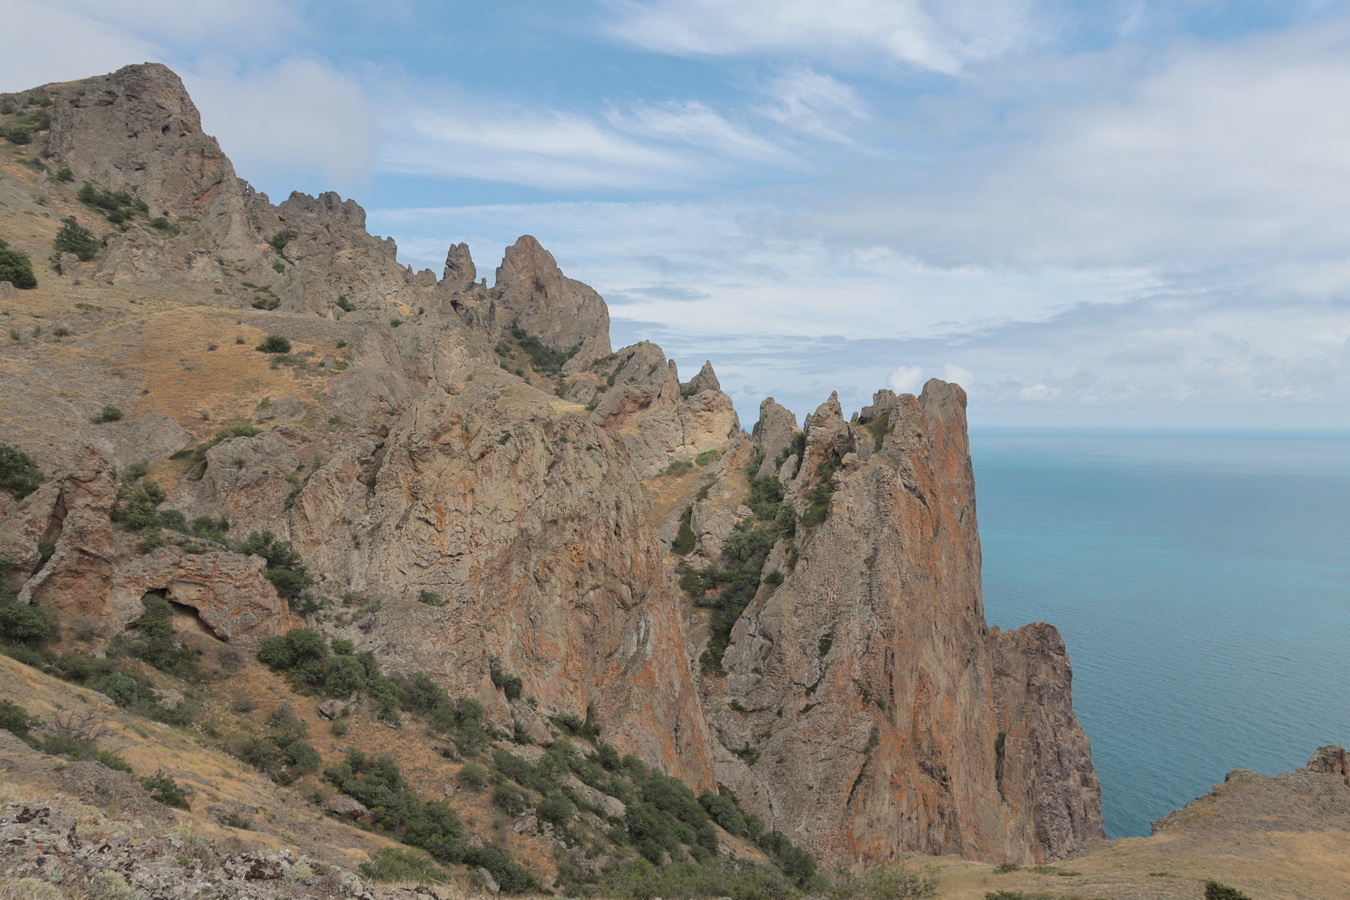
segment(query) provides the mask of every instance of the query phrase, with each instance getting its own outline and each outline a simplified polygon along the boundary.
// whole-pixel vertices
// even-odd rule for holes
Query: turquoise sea
[[[1304,764],[1317,745],[1350,743],[1350,432],[1287,432],[971,429],[983,552],[986,614],[989,624],[1009,628],[1040,619],[1057,625],[1066,638],[1074,669],[1074,707],[1093,744],[1109,837],[1147,835],[1151,821],[1205,792],[1235,767],[1272,775]]]

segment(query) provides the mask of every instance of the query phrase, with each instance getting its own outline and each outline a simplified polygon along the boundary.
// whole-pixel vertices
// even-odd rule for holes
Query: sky
[[[1072,0],[398,0],[0,0],[0,18],[22,37],[0,54],[0,92],[104,73],[133,62],[160,61],[177,70],[240,175],[278,202],[293,191],[335,190],[365,206],[371,231],[396,238],[402,263],[441,272],[448,245],[465,240],[488,283],[506,245],[533,233],[571,276],[595,286],[609,303],[616,347],[650,338],[677,360],[686,379],[710,358],[748,428],[767,395],[804,416],[836,389],[846,410],[860,408],[878,388],[916,392],[930,376],[959,382],[968,392],[971,425],[1350,427],[1350,1]]]

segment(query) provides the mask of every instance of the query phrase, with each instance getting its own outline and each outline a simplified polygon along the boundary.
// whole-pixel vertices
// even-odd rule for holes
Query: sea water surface
[[[1093,745],[1109,837],[1147,835],[1151,821],[1206,792],[1232,768],[1245,768],[1271,775],[1304,765],[1315,748],[1326,743],[1350,744],[1350,432],[1287,432],[971,429],[982,547],[986,614],[989,624],[1009,628],[1039,620],[1054,623],[1065,636],[1073,665],[1075,709]]]

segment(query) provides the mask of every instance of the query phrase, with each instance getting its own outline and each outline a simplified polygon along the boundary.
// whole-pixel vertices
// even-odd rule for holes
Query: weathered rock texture
[[[401,671],[427,671],[454,693],[479,698],[497,727],[553,741],[552,715],[571,714],[602,726],[605,740],[705,789],[725,783],[773,827],[835,862],[872,861],[910,850],[1025,862],[1058,857],[1102,833],[1099,800],[1087,742],[1071,713],[1069,663],[1054,628],[1040,624],[1003,634],[985,628],[980,595],[980,556],[962,389],[933,381],[919,398],[883,392],[850,422],[832,397],[799,427],[793,413],[766,399],[753,438],[744,434],[710,363],[685,384],[660,348],[645,342],[611,353],[606,304],[528,235],[507,250],[493,289],[481,286],[467,246],[450,247],[442,279],[398,265],[394,243],[367,234],[362,208],[331,193],[273,203],[238,180],[175,76],[161,66],[147,65],[0,98],[51,103],[50,162],[99,189],[132,191],[174,227],[111,227],[78,203],[75,186],[46,185],[51,204],[80,210],[106,241],[97,259],[59,278],[45,314],[67,315],[74,295],[100,318],[39,355],[12,341],[0,349],[0,371],[14,383],[0,411],[54,477],[21,503],[0,498],[0,552],[17,560],[22,601],[49,605],[112,636],[140,614],[140,596],[153,591],[194,614],[215,636],[249,644],[299,622],[265,579],[262,561],[168,531],[149,534],[174,546],[151,551],[113,515],[140,477],[160,479],[182,521],[228,519],[232,544],[263,530],[293,544],[316,580],[313,600],[344,611],[317,622]],[[758,452],[755,475],[777,478],[803,525],[771,551],[758,594],[732,629],[723,678],[694,674],[711,625],[677,588],[672,536],[685,520],[696,538],[687,562],[711,565],[746,510],[746,466]],[[523,366],[520,334],[570,356],[555,378]],[[128,408],[126,424],[103,430],[89,415],[111,401]],[[534,700],[508,700],[489,677],[494,663]],[[269,333],[292,342],[285,356],[252,350]],[[17,234],[9,208],[0,209],[0,237]]]
[[[709,694],[708,712],[724,746],[742,753],[719,756],[717,774],[774,827],[839,861],[881,859],[901,849],[993,859],[1030,860],[1056,857],[1103,833],[1097,785],[1085,738],[1071,712],[1068,662],[1057,634],[1044,624],[992,637],[983,622],[973,482],[965,428],[965,396],[959,387],[932,380],[919,398],[882,392],[854,423],[845,422],[833,397],[806,421],[805,460],[788,487],[788,499],[803,501],[824,478],[836,485],[822,525],[797,530],[795,567],[787,562],[782,586],[764,585],[733,631],[725,659],[725,694]],[[756,431],[768,451],[782,447],[790,420],[766,403],[769,422]]]
[[[563,371],[579,371],[610,352],[608,310],[600,296],[590,287],[563,275],[552,255],[531,236],[525,235],[507,249],[502,264],[497,268],[494,292],[498,305],[508,313],[507,324],[515,324],[554,350],[574,353]]]

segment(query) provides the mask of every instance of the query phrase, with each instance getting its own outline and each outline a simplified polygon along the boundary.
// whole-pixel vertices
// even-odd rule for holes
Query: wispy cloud
[[[484,179],[558,190],[580,190],[600,188],[654,189],[712,184],[750,166],[797,167],[796,156],[764,135],[736,123],[700,101],[611,104],[597,114],[545,108],[526,108],[463,95],[404,106],[390,116],[381,161],[388,170],[402,173]]]
[[[870,118],[869,112],[852,87],[829,75],[806,68],[800,68],[777,76],[765,85],[765,100],[754,108],[758,114],[796,133],[840,143],[853,143],[851,129],[856,123]]]
[[[684,56],[729,56],[782,55],[820,60],[852,68],[876,59],[952,74],[969,61],[994,57],[1029,39],[1033,33],[1029,18],[1029,3],[958,0],[928,4],[915,0],[740,0],[734,3],[717,0],[610,0],[607,6],[613,19],[605,28],[612,37],[649,50]]]

